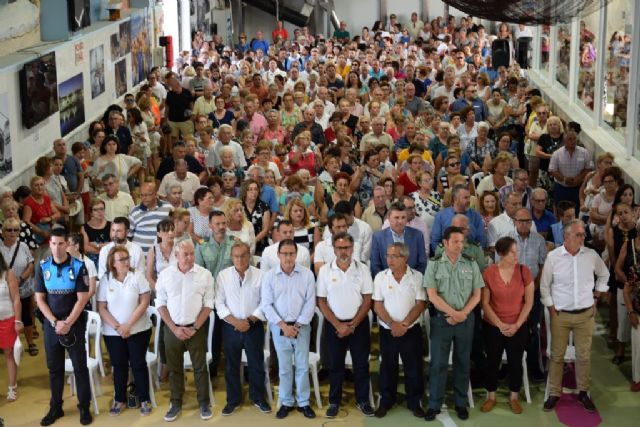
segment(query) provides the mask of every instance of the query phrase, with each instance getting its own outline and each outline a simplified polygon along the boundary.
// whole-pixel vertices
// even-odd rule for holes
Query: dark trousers
[[[566,187],[558,183],[554,183],[553,190],[553,200],[556,207],[559,202],[564,200],[571,201],[574,203],[576,207],[580,207],[579,192],[579,187]]]
[[[438,410],[442,406],[444,399],[449,361],[449,355],[453,343],[453,369],[455,406],[462,407],[468,406],[468,400],[467,393],[469,385],[470,369],[470,356],[474,329],[475,315],[472,311],[464,322],[454,325],[450,325],[442,313],[438,312],[436,316],[430,318],[431,359],[429,393],[429,408]]]
[[[265,396],[264,343],[264,326],[262,322],[254,322],[247,331],[243,333],[235,330],[233,326],[223,321],[222,330],[225,359],[225,379],[227,395],[227,403],[235,406],[240,405],[242,398],[242,391],[240,373],[241,356],[243,347],[246,353],[249,384],[249,396],[252,401],[263,401]]]
[[[324,329],[326,332],[326,338],[329,360],[329,377],[330,381],[329,402],[331,404],[341,405],[342,397],[342,388],[344,380],[345,368],[345,358],[347,350],[350,350],[353,366],[353,373],[356,401],[358,403],[367,403],[369,399],[369,380],[370,327],[368,318],[365,318],[355,329],[352,334],[342,338],[338,337],[335,327],[327,321],[325,321]]]
[[[408,408],[412,410],[419,408],[421,396],[424,392],[423,367],[422,327],[418,324],[409,329],[402,337],[393,337],[390,330],[380,327],[380,352],[381,356],[379,384],[381,396],[380,407],[391,407],[397,402],[397,389],[399,373],[399,357],[401,357],[404,370],[406,398]]]
[[[207,375],[206,355],[207,349],[207,328],[203,326],[189,339],[182,341],[178,339],[168,327],[164,327],[165,341],[165,349],[169,371],[170,393],[170,400],[173,405],[181,407],[185,389],[184,380],[184,351],[189,352],[194,372],[194,377],[197,393],[197,397],[199,405],[209,405],[210,401],[209,396],[209,379]]]
[[[211,347],[212,355],[212,359],[209,365],[209,373],[211,377],[216,376],[218,369],[221,356],[222,346],[222,328],[214,327],[212,338]],[[214,309],[215,322],[213,323],[216,325],[220,325],[222,322],[218,315],[216,310]],[[209,322],[209,317],[206,322],[201,329],[207,329]]]
[[[486,344],[487,352],[487,368],[485,371],[485,383],[486,389],[490,392],[494,392],[497,388],[499,369],[503,353],[506,350],[509,378],[509,388],[511,392],[519,392],[522,386],[522,378],[523,374],[522,361],[522,357],[528,343],[528,325],[522,325],[518,331],[511,337],[504,336],[498,328],[492,325],[487,322],[483,322],[484,339]]]
[[[79,402],[79,406],[88,408],[91,400],[91,394],[89,374],[87,366],[87,357],[85,346],[86,314],[82,314],[70,330],[75,334],[76,341],[73,346],[66,348],[59,343],[57,334],[49,322],[45,320],[43,324],[47,366],[49,371],[49,378],[51,394],[50,406],[53,408],[62,408],[65,370],[65,349],[68,353],[73,367]]]
[[[149,344],[151,333],[151,329],[149,329],[135,334],[126,339],[119,336],[104,336],[105,342],[113,369],[113,376],[115,396],[115,402],[127,402],[126,391],[130,367],[132,371],[136,390],[136,394],[141,402],[149,401],[149,383],[148,370],[146,360],[146,355]]]
[[[486,369],[486,359],[485,342],[483,341],[482,322],[479,321],[474,323],[472,344],[471,351],[471,361],[473,362],[474,374],[481,373]],[[476,319],[481,319],[481,308],[479,303],[474,309],[473,312]]]
[[[540,350],[540,331],[539,331],[542,309],[542,304],[540,298],[540,293],[539,288],[535,290],[533,305],[528,320],[529,336],[529,340],[527,348],[527,363],[528,367],[531,372],[540,373],[542,372],[542,364]]]

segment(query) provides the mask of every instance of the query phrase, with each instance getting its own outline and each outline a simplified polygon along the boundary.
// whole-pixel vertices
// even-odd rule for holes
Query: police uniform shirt
[[[407,270],[399,282],[395,279],[391,269],[384,270],[377,274],[373,283],[373,300],[382,302],[391,319],[396,322],[402,322],[410,312],[416,304],[416,300],[427,301],[426,291],[422,285],[423,281],[423,277],[422,273],[407,266]],[[378,321],[383,328],[390,329],[390,326],[385,323],[380,317]],[[416,319],[411,328],[420,320]]]
[[[366,265],[356,260],[352,260],[350,265],[346,272],[341,269],[337,266],[336,261],[323,265],[319,271],[317,283],[317,297],[326,297],[329,307],[339,320],[350,320],[354,318],[363,301],[363,294],[372,294],[373,287],[370,270]]]
[[[78,299],[76,292],[89,292],[87,280],[87,271],[83,262],[69,255],[66,260],[60,264],[56,263],[51,255],[49,257],[41,261],[35,272],[35,291],[41,293],[45,293],[47,303],[52,312],[57,319],[65,319],[72,311]]]
[[[441,256],[436,258],[428,264],[424,279],[424,287],[436,289],[439,296],[451,307],[455,310],[461,310],[466,305],[474,290],[484,287],[484,282],[481,275],[480,270],[476,262],[469,259],[464,255],[460,255],[456,263],[452,263],[445,252]]]

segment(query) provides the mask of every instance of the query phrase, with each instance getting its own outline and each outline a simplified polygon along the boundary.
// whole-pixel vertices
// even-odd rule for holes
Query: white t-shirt
[[[150,292],[150,287],[147,280],[144,276],[144,272],[129,272],[122,283],[110,274],[105,274],[99,282],[97,302],[107,302],[107,309],[120,324],[126,323],[131,317],[139,303],[139,299],[140,295]],[[130,331],[131,335],[150,329],[152,325],[149,317],[145,312],[132,326]],[[102,334],[109,336],[117,336],[118,334],[112,327],[105,322],[102,322]]]
[[[354,318],[358,311],[363,301],[363,294],[372,294],[373,290],[373,285],[369,268],[364,264],[353,259],[346,272],[340,269],[334,261],[321,267],[318,275],[316,297],[325,297],[330,308],[339,320],[350,320]]]
[[[399,322],[403,321],[416,304],[416,300],[426,301],[426,293],[425,289],[422,285],[423,279],[422,273],[408,267],[399,284],[390,269],[379,272],[376,276],[373,283],[373,293],[372,300],[382,302],[392,320]],[[390,329],[390,327],[379,318],[381,328]],[[416,320],[412,326],[414,326],[420,320]]]

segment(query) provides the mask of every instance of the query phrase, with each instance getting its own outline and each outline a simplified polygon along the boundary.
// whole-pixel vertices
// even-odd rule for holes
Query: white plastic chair
[[[270,380],[269,374],[270,354],[270,330],[267,324],[265,329],[264,346],[263,352],[264,354],[265,385],[266,390],[268,399],[270,404],[273,405],[273,395]],[[244,366],[247,366],[248,362],[247,356],[245,351],[243,348],[241,355],[241,382],[245,381],[244,380],[244,374],[243,370]]]
[[[96,396],[101,394],[98,374],[99,368],[99,363],[97,357],[90,357],[89,347],[90,329],[95,330],[94,347],[94,353],[101,356],[101,319],[98,313],[91,311],[86,311],[87,315],[87,324],[85,330],[85,348],[87,355],[87,366],[89,374],[90,386],[95,415],[99,414],[98,404]],[[76,385],[72,362],[70,358],[65,358],[65,374],[69,375],[71,382],[71,389],[72,395],[75,394]]]
[[[103,359],[102,353],[98,353],[95,357],[96,357],[98,364],[101,376],[104,377],[106,376]],[[97,339],[97,332],[94,324],[88,324],[87,326],[88,336],[93,339]],[[96,295],[94,294],[91,300],[91,304],[93,312],[98,313],[97,309],[96,300]]]
[[[145,357],[148,369],[149,381],[149,394],[152,405],[155,409],[157,405],[155,397],[154,384],[155,382],[155,388],[160,389],[160,383],[158,375],[153,375],[154,370],[157,370],[159,366],[159,348],[160,330],[161,318],[156,307],[150,305],[147,309],[147,315],[151,318],[155,316],[153,352],[148,350]]]
[[[210,377],[209,372],[209,365],[212,360],[212,351],[211,344],[213,333],[215,320],[215,316],[212,310],[209,316],[209,325],[207,335],[207,348],[206,359],[207,379],[209,383],[209,389],[210,403],[212,406],[215,405],[215,401]],[[184,363],[183,365],[185,370],[193,369],[193,366],[189,352],[185,350],[184,355]]]
[[[552,341],[550,314],[548,307],[544,306],[544,315],[546,331],[547,345],[546,349],[547,363],[547,371],[549,371],[549,367],[551,362],[551,339]],[[575,362],[576,358],[576,350],[573,341],[573,332],[571,332],[569,336],[568,344],[565,352],[564,359],[564,363]],[[545,387],[545,392],[544,401],[548,400],[549,394],[549,375],[547,375],[547,379]]]
[[[353,368],[353,363],[351,353],[348,349],[345,356],[345,368]],[[372,383],[370,378],[369,397],[370,401],[370,405],[375,408],[375,404],[373,394]],[[373,318],[373,314],[372,310],[368,310],[368,318],[370,326],[370,333],[371,333]],[[369,362],[372,357],[370,353],[369,358]]]
[[[430,347],[432,343],[430,337],[430,314],[428,308],[424,313],[425,324],[425,328],[427,335],[429,338],[429,345]],[[470,408],[474,408],[474,401],[473,397],[471,381],[469,381],[468,396],[469,404]],[[450,351],[448,363],[451,368],[453,365],[453,344]],[[426,359],[429,364],[431,361],[432,350],[429,348],[429,353]],[[428,393],[428,387],[426,387],[424,392]]]

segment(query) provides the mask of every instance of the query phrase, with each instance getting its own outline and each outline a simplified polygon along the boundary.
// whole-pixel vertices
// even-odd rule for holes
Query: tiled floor
[[[602,419],[602,426],[630,427],[640,425],[640,393],[631,393],[629,389],[630,367],[628,362],[619,367],[610,363],[611,351],[607,349],[604,337],[597,332],[594,341],[592,358],[593,364],[592,396]],[[9,404],[4,399],[6,388],[6,370],[4,362],[0,362],[0,417],[4,418],[6,427],[37,426],[47,410],[49,398],[43,344],[39,338],[40,355],[36,357],[25,355],[19,373],[19,397],[17,402]],[[512,414],[506,404],[507,392],[502,387],[499,394],[500,404],[489,414],[483,414],[478,410],[485,397],[484,391],[479,389],[474,392],[476,408],[472,410],[469,420],[462,422],[454,414],[443,413],[432,425],[459,426],[497,426],[538,427],[562,425],[556,412],[545,413],[541,410],[545,384],[532,384],[531,392],[533,401],[530,405],[523,403],[524,413],[518,416]],[[220,377],[214,384],[216,403],[213,419],[207,422],[201,421],[198,414],[191,374],[189,378],[183,413],[173,425],[189,426],[207,423],[241,426],[272,425],[290,426],[307,425],[322,426],[330,420],[324,418],[324,410],[316,409],[318,417],[314,420],[307,420],[297,412],[291,413],[286,420],[276,420],[274,414],[263,414],[251,405],[244,406],[229,417],[221,417],[220,412],[225,402],[224,381]],[[168,387],[166,383],[156,394],[159,407],[149,417],[141,418],[137,410],[127,410],[118,418],[109,418],[108,411],[112,396],[112,388],[109,375],[101,380],[103,395],[98,398],[101,414],[94,419],[94,426],[112,426],[114,422],[135,426],[160,425],[168,404]],[[347,385],[345,397],[350,403],[344,405],[338,417],[330,422],[335,425],[345,423],[352,425],[380,426],[394,424],[398,426],[426,425],[425,421],[415,418],[404,408],[398,405],[384,419],[364,418],[353,406],[352,386]],[[56,422],[55,426],[79,426],[75,397],[71,397],[68,385],[65,389],[65,417]],[[597,425],[597,417],[583,417],[580,408],[571,409],[572,403],[570,399],[566,413],[571,417],[566,425],[573,427],[587,427]],[[322,385],[322,392],[325,406],[328,392],[328,385]],[[377,362],[373,362],[372,371],[378,371]],[[376,389],[377,377],[374,373],[373,384]]]

